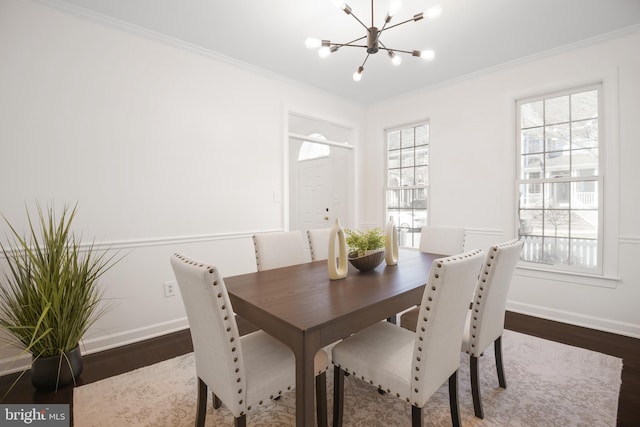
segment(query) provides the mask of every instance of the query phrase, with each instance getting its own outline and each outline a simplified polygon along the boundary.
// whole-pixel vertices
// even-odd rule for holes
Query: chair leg
[[[501,340],[501,336],[495,340],[494,345],[494,351],[495,355],[497,372],[498,376],[499,384],[501,388],[506,389],[507,387],[503,366],[502,351]]]
[[[222,402],[215,393],[212,393],[213,403],[213,407],[214,409],[218,409],[221,407],[222,403]]]
[[[204,427],[205,425],[206,410],[207,402],[207,386],[205,382],[199,378],[198,379],[197,404],[197,409],[195,427]]]
[[[449,377],[449,393],[450,407],[452,423],[453,427],[461,427],[461,422],[459,406],[458,395],[458,369]]]
[[[234,419],[234,426],[237,427],[246,427],[246,415],[241,415],[241,416]]]
[[[412,427],[423,427],[423,408],[414,406],[412,404]]]
[[[484,418],[484,416],[481,399],[481,394],[479,382],[479,358],[475,356],[470,356],[470,372],[472,395],[473,400],[474,412],[476,417],[482,419]]]
[[[327,410],[327,403],[326,380],[326,371],[315,377],[317,378],[315,379],[316,391],[316,403],[317,419],[318,427],[328,427]]]
[[[334,388],[333,411],[333,427],[342,427],[343,415],[344,391],[344,372],[338,366],[334,366]]]

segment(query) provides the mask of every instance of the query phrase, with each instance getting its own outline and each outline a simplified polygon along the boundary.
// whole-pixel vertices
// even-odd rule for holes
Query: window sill
[[[558,281],[575,284],[608,288],[615,289],[620,279],[616,277],[604,275],[589,274],[573,272],[542,269],[538,267],[532,267],[519,265],[516,269],[515,275],[546,280]]]

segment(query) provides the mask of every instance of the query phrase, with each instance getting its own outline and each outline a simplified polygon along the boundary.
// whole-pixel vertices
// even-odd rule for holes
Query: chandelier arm
[[[379,31],[381,32],[385,30],[388,30],[399,26],[410,22],[414,22],[416,20],[413,18],[409,18],[411,19],[408,19],[399,23],[395,24],[385,28],[384,26],[382,30]]]
[[[364,66],[366,63],[370,55],[368,52],[361,66],[363,69],[364,67]]]
[[[399,52],[405,53],[413,55],[413,53],[414,51],[401,50],[397,49],[388,48],[381,43],[382,47],[380,49],[388,51]]]
[[[368,27],[352,12],[348,15],[350,15],[358,22],[368,31],[369,29],[369,27]]]
[[[368,36],[364,36],[353,40],[346,43],[334,43],[330,42],[329,45],[330,46],[335,46],[339,47],[348,46],[367,47],[368,46],[362,45],[355,45],[351,44],[357,42],[366,38]]]

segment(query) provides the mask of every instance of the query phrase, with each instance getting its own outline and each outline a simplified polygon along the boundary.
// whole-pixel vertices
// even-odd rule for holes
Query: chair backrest
[[[239,414],[246,411],[241,402],[246,402],[246,375],[238,330],[231,304],[224,281],[215,267],[198,262],[179,254],[174,254],[170,260],[182,297],[189,323],[194,350],[197,374],[207,385],[229,408],[232,413]]]
[[[263,271],[312,261],[311,259],[307,245],[301,231],[291,231],[289,232],[278,232],[258,234],[253,236],[253,240],[255,251],[257,270]]]
[[[484,257],[483,250],[474,250],[457,255],[434,260],[432,265],[419,310],[412,364],[411,404],[423,407],[431,395],[460,367],[460,349],[466,316]]]
[[[504,319],[507,297],[511,281],[520,256],[523,241],[513,240],[491,247],[486,255],[480,276],[477,283],[470,318],[468,334],[468,347],[462,350],[477,357],[504,332]]]
[[[328,255],[329,251],[328,249],[330,237],[331,228],[321,228],[319,229],[313,229],[307,230],[307,235],[308,239],[311,258],[314,261],[320,260],[324,260],[328,259]]]
[[[421,230],[419,249],[422,252],[448,256],[464,252],[465,229],[461,227],[435,226],[424,226]]]

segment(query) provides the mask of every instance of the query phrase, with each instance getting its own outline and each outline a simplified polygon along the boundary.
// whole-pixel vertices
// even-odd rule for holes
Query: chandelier
[[[394,65],[401,65],[402,59],[397,53],[405,53],[428,60],[434,59],[435,55],[433,50],[425,50],[421,51],[415,50],[410,51],[406,50],[394,49],[386,46],[381,39],[383,32],[410,22],[415,22],[426,18],[430,19],[437,18],[441,13],[441,6],[434,6],[423,12],[415,14],[413,17],[393,25],[387,26],[392,18],[398,11],[400,7],[400,0],[392,0],[384,21],[382,28],[374,27],[374,0],[371,0],[371,26],[367,27],[353,12],[351,8],[345,2],[338,0],[333,0],[334,3],[348,15],[352,16],[356,21],[366,29],[366,34],[361,37],[345,43],[334,43],[329,40],[322,40],[310,37],[306,39],[305,44],[308,49],[319,48],[318,53],[320,57],[326,57],[344,47],[358,47],[365,48],[367,53],[364,60],[353,75],[354,81],[360,81],[364,70],[364,66],[368,60],[369,56],[376,53],[380,50],[385,50]],[[366,39],[366,44],[356,44]]]

